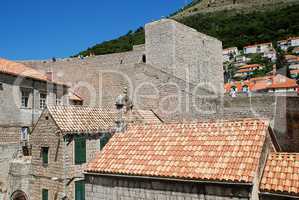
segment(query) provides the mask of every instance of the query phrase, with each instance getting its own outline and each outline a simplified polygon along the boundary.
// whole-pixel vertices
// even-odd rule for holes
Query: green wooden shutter
[[[42,200],[48,200],[48,190],[46,189],[42,189]]]
[[[83,137],[78,137],[76,138],[75,139],[75,164],[82,164],[86,162],[86,139]]]
[[[85,182],[83,181],[76,181],[75,184],[75,200],[85,200]]]
[[[49,148],[47,147],[42,147],[42,158],[43,164],[48,164],[48,154]]]

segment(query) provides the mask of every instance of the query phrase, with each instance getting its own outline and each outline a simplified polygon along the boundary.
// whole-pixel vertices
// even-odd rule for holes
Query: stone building
[[[0,152],[0,195],[6,193],[8,187],[7,177],[8,179],[9,166],[9,162],[16,157],[18,153],[28,155],[30,154],[30,145],[28,145],[30,130],[47,104],[66,103],[68,102],[68,87],[64,84],[51,80],[50,77],[22,64],[10,61],[4,59],[0,59],[0,108],[1,112],[0,117],[0,148],[2,149]]]
[[[105,199],[204,199],[210,200],[215,199],[238,199],[243,200],[248,199],[259,200],[259,187],[268,154],[276,151],[275,144],[267,121],[254,119],[243,119],[243,120],[208,122],[189,124],[176,123],[159,125],[139,125],[129,126],[126,132],[115,134],[102,151],[97,154],[96,158],[88,164],[85,175],[86,183],[86,200]],[[294,170],[289,173],[296,173]],[[298,177],[294,180],[299,181]]]
[[[78,106],[49,106],[41,115],[31,134],[32,151],[31,170],[29,174],[31,177],[29,187],[29,193],[26,194],[30,200],[51,199],[82,199],[84,195],[83,170],[87,162],[93,159],[96,151],[100,151],[109,139],[117,130],[118,111],[90,107]],[[131,122],[133,119],[135,123],[139,122],[143,123],[162,123],[152,111],[138,110],[132,110],[125,113],[125,122]],[[17,191],[23,190],[20,188],[15,188],[9,195],[13,195]]]

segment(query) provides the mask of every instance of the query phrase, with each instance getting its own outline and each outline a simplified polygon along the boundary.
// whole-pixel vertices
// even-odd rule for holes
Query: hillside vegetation
[[[289,36],[295,36],[299,35],[299,4],[285,7],[273,10],[273,9],[263,11],[243,12],[220,11],[208,13],[200,13],[176,19],[176,20],[201,32],[217,38],[222,41],[224,47],[236,46],[240,48],[246,45],[259,42],[274,41],[285,38]],[[78,54],[85,56],[91,53],[98,55],[105,54],[123,52],[133,49],[133,45],[143,44],[145,40],[144,31],[143,27],[139,29],[135,31],[131,31],[127,34],[117,39],[98,44]]]

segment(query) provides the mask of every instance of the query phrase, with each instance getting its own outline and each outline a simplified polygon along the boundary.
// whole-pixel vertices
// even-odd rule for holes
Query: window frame
[[[21,137],[21,141],[28,141],[29,140],[30,128],[28,127],[21,127],[20,133]]]
[[[41,147],[41,153],[42,165],[46,167],[47,165],[48,167],[49,161],[49,147],[43,146],[45,147]],[[45,153],[46,151],[46,157],[43,156],[45,156],[44,152]]]
[[[43,92],[42,91],[39,95],[39,107],[40,109],[44,109],[46,107],[47,103],[47,93]],[[45,97],[42,97],[42,95],[45,95]]]
[[[81,165],[86,163],[87,161],[87,153],[86,142],[86,138],[83,136],[78,136],[74,137],[74,162],[72,162],[76,165]],[[82,148],[83,150],[79,149]]]
[[[73,199],[78,200],[85,200],[85,192],[86,194],[85,187],[85,181],[83,180],[78,180],[80,181],[75,181],[74,187],[76,188],[74,188],[75,198]],[[82,193],[83,194],[80,193],[78,192],[80,192],[80,188]],[[80,196],[79,194],[80,194],[81,194]],[[78,198],[78,194],[79,196]]]
[[[49,198],[49,190],[44,188],[42,188],[42,200],[48,200]]]
[[[26,88],[20,88],[21,96],[21,108],[29,108],[29,101],[31,92],[30,89]]]

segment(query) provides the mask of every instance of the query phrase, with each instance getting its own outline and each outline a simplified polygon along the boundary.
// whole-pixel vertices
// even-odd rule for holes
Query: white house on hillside
[[[272,43],[268,42],[270,43],[264,43],[252,45],[246,46],[243,48],[244,52],[244,54],[262,53],[266,53],[271,51],[273,48],[273,47]]]

